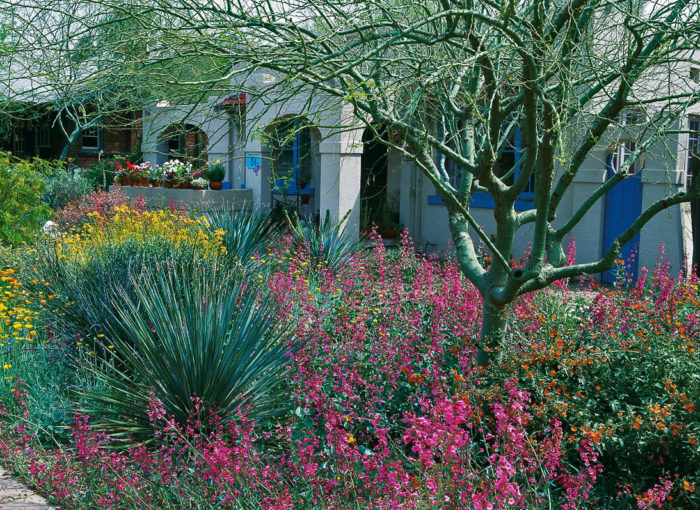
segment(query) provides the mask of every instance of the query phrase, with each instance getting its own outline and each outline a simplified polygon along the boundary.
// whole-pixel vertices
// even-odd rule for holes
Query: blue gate
[[[642,189],[641,170],[641,166],[637,160],[629,171],[633,174],[620,182],[605,194],[604,232],[603,239],[603,254],[607,251],[617,237],[631,225],[641,214]],[[622,247],[617,258],[625,260],[627,272],[634,281],[638,276],[639,244],[639,233],[632,240]],[[607,179],[611,178],[635,148],[633,141],[619,145],[614,154],[609,156],[607,163]],[[616,275],[613,270],[602,272],[602,283],[614,283]]]

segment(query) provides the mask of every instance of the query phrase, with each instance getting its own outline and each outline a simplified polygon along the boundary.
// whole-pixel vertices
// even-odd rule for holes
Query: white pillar
[[[325,218],[327,210],[332,221],[337,222],[350,212],[343,226],[344,230],[354,239],[359,239],[360,213],[360,190],[362,145],[353,144],[330,141],[323,141],[320,147],[321,162],[320,181],[320,217],[322,222]]]

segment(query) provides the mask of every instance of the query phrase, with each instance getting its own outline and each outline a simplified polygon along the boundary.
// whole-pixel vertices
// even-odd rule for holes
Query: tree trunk
[[[66,143],[63,148],[62,152],[60,156],[60,161],[65,161],[68,155],[70,149],[76,142],[78,138],[82,131],[79,127],[71,133]]]
[[[486,297],[483,301],[482,322],[480,338],[481,342],[477,350],[476,358],[478,367],[486,367],[498,357],[499,352],[496,348],[500,349],[504,342],[509,305],[503,306],[497,306],[490,303]]]

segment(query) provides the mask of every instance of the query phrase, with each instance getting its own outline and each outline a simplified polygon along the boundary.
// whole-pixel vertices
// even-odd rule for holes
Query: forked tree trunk
[[[64,145],[62,152],[60,156],[60,161],[66,161],[69,152],[71,147],[75,145],[82,131],[80,127],[76,127],[71,133],[68,138],[66,143]]]

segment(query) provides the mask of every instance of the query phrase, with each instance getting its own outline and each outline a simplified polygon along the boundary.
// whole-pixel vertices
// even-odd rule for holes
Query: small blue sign
[[[261,156],[258,154],[246,154],[246,169],[253,171],[256,176],[258,175],[261,169],[262,163]]]

